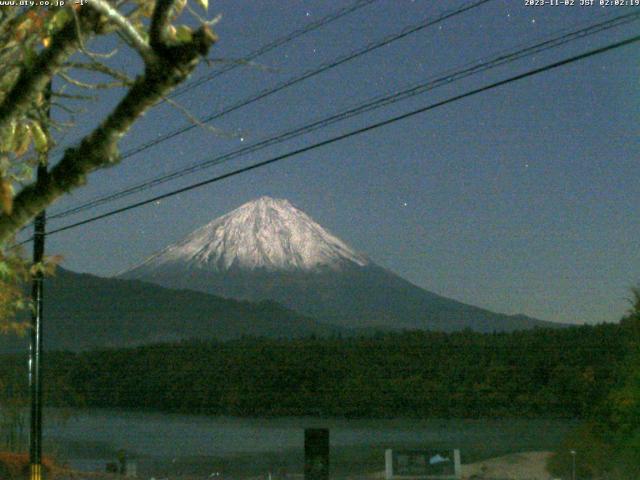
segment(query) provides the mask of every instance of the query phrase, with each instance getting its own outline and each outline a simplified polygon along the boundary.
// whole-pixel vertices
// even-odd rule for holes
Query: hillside
[[[252,303],[227,299],[204,293],[186,290],[173,290],[139,281],[103,278],[87,274],[79,274],[59,268],[57,274],[45,282],[44,328],[45,350],[64,349],[74,350],[126,346],[191,339],[229,339],[245,335],[288,338],[313,334],[324,335],[346,331],[337,327],[328,326],[289,310],[274,302]],[[27,339],[0,337],[0,349],[4,351],[24,348]]]

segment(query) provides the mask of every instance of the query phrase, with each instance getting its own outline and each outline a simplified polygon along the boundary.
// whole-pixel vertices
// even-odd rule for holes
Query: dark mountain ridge
[[[45,279],[43,336],[46,350],[72,350],[132,346],[152,343],[173,342],[188,339],[217,339],[222,340],[240,337],[244,335],[277,338],[288,338],[312,335],[346,334],[346,329],[323,324],[292,311],[272,301],[253,303],[228,299],[190,290],[172,290],[141,281],[104,278],[88,274],[80,274],[59,268],[55,276]],[[27,342],[26,338],[0,336],[0,350],[23,350]]]

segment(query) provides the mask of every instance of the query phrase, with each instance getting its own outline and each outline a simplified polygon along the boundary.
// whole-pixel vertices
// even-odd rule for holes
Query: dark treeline
[[[313,415],[367,417],[415,416],[424,417],[537,416],[583,417],[593,405],[600,403],[619,382],[620,363],[623,358],[623,334],[618,324],[489,334],[466,332],[447,334],[424,332],[391,333],[359,338],[312,338],[293,340],[243,339],[218,343],[191,342],[78,353],[51,353],[46,356],[48,404],[146,409],[177,412],[253,416],[291,415]],[[23,390],[25,359],[13,356],[0,359],[0,376],[5,394]]]

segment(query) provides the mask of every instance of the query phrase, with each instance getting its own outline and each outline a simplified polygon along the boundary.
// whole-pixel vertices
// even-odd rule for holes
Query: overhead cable
[[[640,12],[635,12],[597,23],[581,29],[562,34],[558,34],[546,40],[526,47],[497,54],[492,57],[468,63],[460,67],[446,71],[428,80],[393,93],[375,97],[340,112],[222,155],[184,167],[154,178],[91,200],[82,204],[51,215],[48,219],[56,219],[68,216],[144,191],[148,189],[251,153],[333,124],[338,122],[426,92],[462,79],[565,44],[569,42],[638,20],[640,16]]]
[[[401,121],[429,111],[493,89],[561,67],[575,62],[611,51],[640,41],[640,36],[636,36],[549,64],[466,92],[382,121],[339,135],[330,138],[242,168],[202,181],[138,202],[49,231],[46,235],[51,235],[72,229],[158,201],[233,177],[250,171],[255,170],[310,151]],[[20,243],[23,244],[31,240],[31,238]]]

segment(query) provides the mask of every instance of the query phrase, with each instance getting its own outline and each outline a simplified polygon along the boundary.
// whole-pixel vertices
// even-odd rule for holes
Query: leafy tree
[[[592,403],[606,404],[611,387],[620,381],[615,372],[623,356],[624,330],[618,324],[498,334],[460,333],[445,334],[424,332],[390,333],[374,338],[349,338],[273,340],[248,338],[220,343],[194,342],[79,353],[49,353],[48,403],[52,405],[66,406],[79,400],[84,406],[101,407],[145,408],[179,412],[244,415],[332,415],[356,417],[412,416],[417,417],[551,417],[586,418],[587,411],[573,399],[590,395],[591,387],[600,394]],[[0,374],[16,369],[5,357],[0,357]],[[607,348],[593,348],[604,342]]]
[[[640,287],[632,288],[631,308],[628,314],[621,322],[627,343],[627,356],[624,368],[624,381],[621,388],[614,390],[610,396],[611,409],[608,421],[611,431],[612,443],[616,451],[614,456],[615,462],[610,468],[619,478],[632,479],[640,478]]]
[[[640,288],[636,287],[632,289],[631,307],[628,313],[620,322],[621,335],[624,340],[623,347],[626,354],[623,361],[618,365],[618,385],[612,389],[604,399],[593,408],[587,422],[566,439],[561,449],[550,461],[550,468],[554,473],[568,475],[571,462],[569,456],[570,449],[575,451],[581,456],[577,466],[578,474],[583,478],[606,478],[624,480],[640,479]]]
[[[138,119],[188,77],[216,40],[208,21],[201,18],[185,0],[92,0],[80,6],[71,1],[64,6],[0,7],[0,154],[0,321],[3,329],[11,328],[10,317],[24,305],[18,285],[28,270],[14,244],[16,233],[41,211],[65,194],[84,184],[90,172],[117,164],[119,160],[118,143]],[[49,119],[48,110],[61,102],[87,97],[65,93],[70,86],[95,89],[124,87],[124,94],[115,108],[104,117],[97,127],[64,153],[44,180],[36,181],[33,174],[36,166],[55,145],[55,131],[65,127]],[[138,57],[143,68],[134,79],[111,66],[104,55],[90,52],[89,45],[93,39],[111,37],[127,45],[127,52],[120,54]],[[91,84],[75,79],[83,72],[101,76],[103,81]],[[196,28],[176,23],[188,13],[192,14],[188,24],[200,23]],[[197,0],[201,8],[207,8],[206,0]],[[127,57],[127,64],[137,64]]]

